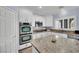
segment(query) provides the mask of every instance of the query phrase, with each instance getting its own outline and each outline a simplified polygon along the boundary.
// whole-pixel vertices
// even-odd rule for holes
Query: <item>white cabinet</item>
[[[32,39],[35,39],[35,36],[37,35],[33,34],[32,35]]]
[[[41,34],[40,33],[36,33],[34,34],[33,35],[33,39],[36,39],[41,38]]]
[[[42,37],[42,33],[34,33],[33,35],[33,39],[37,39]]]
[[[76,29],[76,17],[74,15],[73,17],[69,17],[61,18],[55,21],[55,28],[60,29],[68,29],[72,30]]]
[[[46,37],[53,34],[51,33],[53,32],[41,32],[39,33],[34,33],[33,35],[33,39],[36,39]]]
[[[52,36],[53,35],[63,38],[67,38],[68,37],[67,34],[60,33],[56,33],[52,32]]]
[[[1,7],[0,8],[0,52],[6,52],[6,48],[5,50],[6,44],[4,43],[6,43],[5,39],[6,39],[5,35],[6,37],[5,31],[6,27],[4,26],[6,25],[5,22],[5,16],[4,12],[5,14],[5,9]]]
[[[44,24],[41,26],[45,26],[45,21],[46,21],[44,17],[42,16],[34,15],[34,25],[35,27],[35,22],[42,22]]]
[[[13,10],[6,7],[0,7],[0,14],[1,12],[0,17],[0,52],[5,52],[9,53],[14,52],[18,52],[19,42],[19,31],[18,18],[17,12]],[[4,12],[1,11],[2,9],[3,11]]]
[[[5,17],[6,16],[5,13],[6,12],[4,8],[0,7],[0,17]]]
[[[5,31],[5,26],[4,28],[5,24],[6,23],[3,23],[5,19],[0,16],[0,52],[5,52],[6,49],[4,48],[6,47],[5,44],[5,33],[4,35]]]
[[[19,21],[22,22],[27,22],[31,23],[33,20],[33,16],[32,12],[26,9],[19,9]]]
[[[45,26],[52,26],[53,28],[53,16],[46,16],[45,19]]]

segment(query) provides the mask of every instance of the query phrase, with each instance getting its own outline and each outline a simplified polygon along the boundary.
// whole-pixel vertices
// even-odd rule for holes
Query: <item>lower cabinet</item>
[[[68,35],[68,38],[75,39],[79,40],[79,35],[78,34],[74,34],[72,35]]]
[[[63,38],[67,38],[69,36],[67,34],[61,33],[49,32],[40,32],[42,33],[37,33],[33,34],[33,39],[36,39],[49,36],[50,35],[57,35]]]
[[[68,38],[68,35],[63,33],[56,33],[52,32],[52,36],[53,35],[59,36],[63,38]]]
[[[37,39],[42,37],[46,37],[47,36],[52,35],[52,32],[42,32],[40,33],[35,33],[31,36],[33,36],[33,39]]]

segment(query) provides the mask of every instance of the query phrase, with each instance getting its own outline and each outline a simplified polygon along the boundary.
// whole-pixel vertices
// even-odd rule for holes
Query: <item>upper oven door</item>
[[[20,34],[24,34],[32,32],[31,31],[31,26],[21,26],[20,29]]]

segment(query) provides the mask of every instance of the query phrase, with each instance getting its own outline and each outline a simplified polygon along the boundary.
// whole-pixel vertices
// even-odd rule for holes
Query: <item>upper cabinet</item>
[[[53,16],[41,16],[35,15],[35,22],[39,22],[41,26],[41,22],[42,24],[42,26],[49,27],[53,27]]]
[[[42,16],[38,15],[34,15],[34,19],[32,21],[34,27],[41,27],[45,26],[45,18]]]
[[[6,10],[5,12],[4,8],[0,7],[0,17],[5,17],[6,15],[5,16]]]
[[[45,19],[45,26],[48,26],[53,27],[53,16],[46,16]]]
[[[68,19],[64,19],[64,28],[68,28]]]
[[[19,21],[22,22],[27,22],[31,23],[32,21],[30,20],[33,20],[33,16],[32,12],[26,9],[19,9]]]
[[[55,28],[62,29],[69,29],[73,30],[76,29],[76,17],[75,16],[73,17],[67,17],[56,20],[55,24]]]

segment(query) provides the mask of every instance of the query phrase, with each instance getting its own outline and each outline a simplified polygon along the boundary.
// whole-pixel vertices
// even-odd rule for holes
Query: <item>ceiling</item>
[[[39,6],[21,6],[21,8],[24,8],[29,10],[33,12],[33,14],[40,15],[51,15],[58,14],[60,11],[60,7],[62,6],[42,6],[42,8],[39,8]],[[78,6],[64,6],[62,7],[67,10],[71,10],[77,8],[78,8]]]

